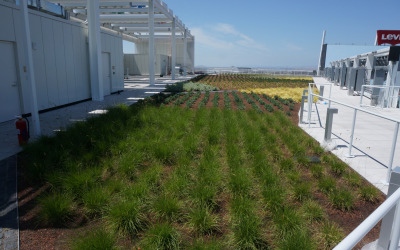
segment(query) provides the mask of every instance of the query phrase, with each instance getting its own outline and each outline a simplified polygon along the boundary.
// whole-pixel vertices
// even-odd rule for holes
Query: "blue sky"
[[[256,0],[241,1],[235,0],[164,0],[174,12],[189,28],[196,39],[195,66],[214,66],[284,67],[317,67],[323,30],[327,30],[326,43],[359,44],[369,44],[373,46],[377,29],[400,29],[399,11],[400,7],[400,2],[395,0],[365,1],[350,0],[346,1],[300,1],[284,0],[278,1]],[[327,62],[344,57],[375,50],[375,47],[341,46],[328,46]],[[129,50],[125,46],[125,51]]]

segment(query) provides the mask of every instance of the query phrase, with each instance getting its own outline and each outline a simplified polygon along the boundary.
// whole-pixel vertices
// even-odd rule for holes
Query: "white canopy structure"
[[[154,68],[155,62],[155,39],[166,38],[171,37],[171,68],[175,70],[176,61],[176,38],[184,38],[184,66],[183,64],[184,72],[186,76],[187,52],[187,41],[194,38],[183,23],[163,1],[157,0],[126,1],[116,0],[49,0],[49,2],[59,4],[71,13],[71,19],[75,18],[88,22],[89,32],[89,43],[90,65],[92,83],[92,97],[98,96],[100,101],[102,98],[102,86],[93,86],[93,84],[101,85],[100,69],[101,65],[100,30],[100,26],[123,34],[123,39],[128,41],[135,42],[139,39],[148,39],[149,70],[150,84],[154,84],[155,76],[155,72]],[[171,69],[172,79],[175,79],[175,71]]]

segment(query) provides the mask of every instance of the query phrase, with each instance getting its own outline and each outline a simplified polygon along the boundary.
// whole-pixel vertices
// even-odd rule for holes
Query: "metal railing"
[[[318,95],[314,94],[313,91],[312,85],[316,85],[316,83],[309,83],[308,108],[308,128],[311,124],[312,100],[313,96],[317,97],[321,99],[341,105],[349,108],[354,109],[350,139],[349,145],[349,149],[347,157],[354,157],[352,154],[353,142],[357,113],[358,111],[362,112],[378,117],[394,122],[395,122],[395,130],[394,128],[392,143],[390,157],[388,165],[388,169],[387,174],[386,183],[389,183],[390,176],[392,169],[393,162],[397,141],[400,120],[396,119],[383,115],[364,109],[360,107],[353,106],[345,103]]]
[[[392,208],[396,206],[395,216],[393,221],[391,238],[389,248],[391,250],[397,250],[398,245],[400,236],[400,207],[399,203],[400,197],[400,189],[398,189],[384,202],[368,217],[355,229],[342,241],[333,249],[336,250],[346,250],[351,249],[375,226]]]

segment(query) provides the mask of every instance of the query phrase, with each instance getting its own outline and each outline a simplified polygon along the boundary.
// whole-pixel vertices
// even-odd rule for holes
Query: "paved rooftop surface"
[[[393,137],[395,126],[395,122],[387,120],[362,112],[358,111],[356,121],[352,154],[356,157],[352,158],[345,157],[348,153],[354,109],[349,108],[332,102],[331,108],[338,108],[338,114],[334,114],[332,132],[332,143],[337,145],[337,149],[331,151],[370,182],[386,194],[388,189],[388,185],[385,185]],[[323,142],[326,119],[326,114],[328,102],[321,102],[313,105],[310,128],[307,124],[300,124],[300,127],[317,140]],[[360,100],[360,96],[348,96],[346,90],[332,84],[332,89],[331,98],[340,102],[359,107]],[[400,109],[385,109],[374,107],[363,107],[361,108],[389,117],[400,120]],[[398,137],[393,164],[393,168],[400,165],[400,141]],[[331,84],[325,78],[315,77],[314,80],[319,89],[320,84]],[[308,113],[308,105],[305,105],[305,110],[303,120],[307,123]],[[329,86],[325,86],[324,97],[329,97]],[[368,104],[368,99],[363,99],[364,104]]]

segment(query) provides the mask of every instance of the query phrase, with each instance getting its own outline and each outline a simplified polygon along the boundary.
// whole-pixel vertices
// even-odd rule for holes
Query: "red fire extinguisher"
[[[29,123],[27,119],[24,120],[22,117],[17,117],[16,126],[16,127],[18,130],[18,137],[19,145],[21,146],[25,145],[28,141],[30,136],[29,133]]]

